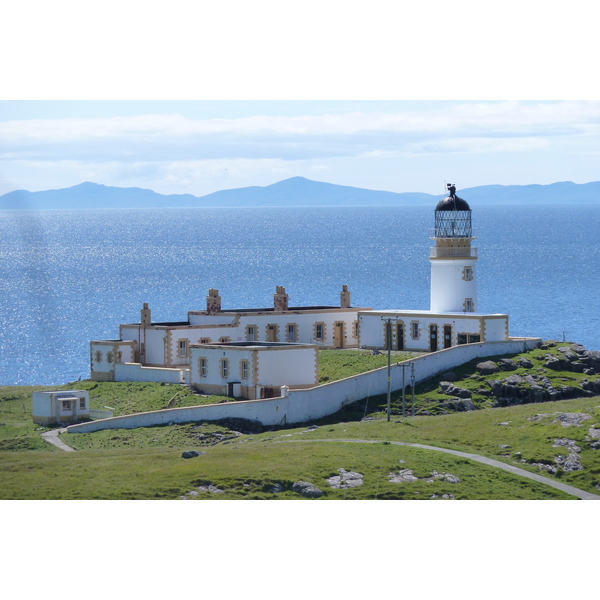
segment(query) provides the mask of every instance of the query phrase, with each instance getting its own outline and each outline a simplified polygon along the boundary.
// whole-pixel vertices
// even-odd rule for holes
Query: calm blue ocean
[[[58,384],[89,377],[89,340],[118,338],[120,323],[138,322],[142,302],[149,302],[154,321],[186,320],[187,310],[204,309],[208,288],[219,288],[225,308],[270,307],[277,284],[285,286],[292,305],[337,305],[342,284],[349,284],[353,305],[376,308],[429,309],[429,229],[433,227],[433,207],[355,208],[291,208],[38,211],[0,211],[0,384]],[[518,206],[477,207],[471,202],[478,249],[479,309],[484,312],[502,312],[510,314],[510,334],[576,341],[591,349],[600,349],[600,205],[536,207]]]

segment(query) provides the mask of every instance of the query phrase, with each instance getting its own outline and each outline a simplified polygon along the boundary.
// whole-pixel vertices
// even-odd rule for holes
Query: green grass
[[[481,410],[401,418],[396,396],[391,422],[384,418],[385,398],[368,398],[367,410],[372,420],[361,420],[365,412],[365,401],[320,421],[318,429],[297,426],[250,435],[236,435],[218,423],[190,423],[148,428],[107,430],[86,434],[63,434],[60,438],[78,451],[66,454],[41,439],[40,433],[46,430],[31,421],[31,393],[44,387],[0,387],[0,499],[176,499],[182,497],[201,499],[301,499],[290,487],[297,480],[310,481],[323,491],[323,499],[428,499],[449,494],[458,499],[535,499],[571,497],[552,488],[479,463],[437,452],[389,444],[396,441],[420,443],[485,455],[600,495],[600,451],[591,449],[588,428],[600,428],[600,398],[584,398],[492,409],[481,402]],[[117,415],[216,400],[212,397],[203,397],[182,386],[127,382],[117,383],[83,381],[60,387],[89,389],[93,408],[113,407]],[[331,377],[345,376],[348,370],[377,368],[379,360],[387,364],[387,356],[358,353],[354,364],[351,351],[321,351]],[[551,463],[566,450],[552,447],[556,438],[573,439],[579,446],[583,470],[552,475],[540,470],[534,463]],[[335,490],[325,481],[340,468],[357,471],[364,475],[364,484],[357,488]],[[439,386],[436,379],[418,387],[417,414],[437,405],[427,385]],[[483,380],[473,378],[475,362],[454,370],[461,379],[454,384],[460,387],[481,386]],[[578,426],[564,427],[555,419],[560,412],[582,412],[592,417]],[[410,468],[420,481],[399,484],[388,481],[388,474]],[[460,483],[422,481],[434,470],[451,473],[460,479]],[[527,354],[537,371],[546,352],[535,351]],[[552,382],[580,374],[546,372]],[[225,491],[219,494],[199,491],[198,486],[214,485]],[[194,449],[205,454],[183,460],[181,452]],[[368,440],[376,444],[348,443],[333,440]],[[276,482],[284,486],[280,495],[270,492]],[[485,378],[501,378],[511,374],[501,372]]]
[[[387,353],[383,353],[375,355],[370,351],[360,350],[348,350],[324,349],[319,351],[318,357],[319,365],[319,383],[324,383],[349,377],[372,370],[387,366],[388,362]],[[416,353],[401,352],[393,351],[391,355],[392,364],[406,360],[415,357]]]
[[[23,452],[2,456],[1,497],[7,499],[174,499],[182,497],[204,499],[302,499],[290,488],[295,481],[309,481],[324,492],[323,499],[430,499],[434,495],[452,494],[456,499],[566,499],[570,496],[546,486],[462,459],[416,449],[383,444],[313,443],[283,443],[247,440],[208,448],[205,454],[192,459],[183,459],[179,450],[162,448],[130,449],[115,449],[69,453]],[[434,470],[451,473],[460,479],[460,483],[436,482],[393,483],[388,480],[389,474],[405,468],[412,469],[418,477],[428,476]],[[325,479],[338,474],[338,468],[357,471],[364,475],[364,484],[358,489],[331,489]],[[196,496],[188,493],[209,485],[214,485],[224,493],[199,492]],[[284,492],[273,494],[270,489],[277,483],[282,484]]]

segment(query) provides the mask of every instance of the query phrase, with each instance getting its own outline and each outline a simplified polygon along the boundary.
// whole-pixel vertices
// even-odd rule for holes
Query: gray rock
[[[292,491],[301,495],[306,498],[318,498],[322,496],[323,492],[311,483],[302,481],[299,481],[294,483],[292,487]]]
[[[338,471],[340,475],[331,477],[326,480],[332,488],[343,489],[357,487],[363,484],[363,475],[359,473],[351,471],[347,471],[341,467]]]
[[[583,422],[592,418],[591,416],[584,413],[559,413],[553,423],[560,422],[563,427],[575,426],[579,426]]]
[[[440,473],[436,471],[432,471],[431,476],[423,479],[423,480],[428,482],[432,482],[436,480],[441,479],[449,483],[459,483],[461,479],[449,473]]]
[[[273,494],[277,494],[283,492],[284,490],[283,484],[277,483],[270,488],[269,492]]]
[[[202,452],[192,451],[194,450],[191,451],[184,451],[182,454],[182,458],[187,459],[199,456],[206,453]]]
[[[566,457],[562,455],[556,456],[554,460],[558,466],[567,472],[582,470],[583,468],[577,453],[571,452]]]
[[[588,434],[591,438],[596,439],[600,439],[600,428],[593,427],[588,429]]]
[[[565,370],[569,369],[569,362],[565,359],[560,359],[557,357],[549,356],[546,361],[544,365],[547,368],[558,371]]]
[[[476,370],[482,375],[488,375],[499,371],[501,369],[492,361],[484,361],[476,365]]]
[[[567,447],[570,451],[578,453],[580,452],[580,447],[577,445],[575,440],[564,438],[554,439],[553,447]]]
[[[455,386],[451,383],[446,381],[440,382],[440,388],[441,392],[445,394],[462,398],[471,398],[471,392],[465,389]]]
[[[512,374],[504,379],[505,382],[510,385],[516,385],[521,384],[525,382],[524,378],[516,374]]]
[[[511,371],[516,370],[517,367],[512,359],[508,358],[501,358],[499,361],[499,365],[501,369],[507,371]]]
[[[388,480],[393,483],[402,483],[413,482],[418,481],[418,478],[414,475],[412,470],[408,469],[404,469],[396,473],[389,473]]]
[[[198,486],[196,489],[200,492],[222,493],[225,491],[221,489],[216,486],[210,484],[207,486]]]
[[[520,357],[517,362],[519,366],[523,367],[524,368],[528,368],[528,369],[533,367],[533,363],[528,359],[524,357]]]

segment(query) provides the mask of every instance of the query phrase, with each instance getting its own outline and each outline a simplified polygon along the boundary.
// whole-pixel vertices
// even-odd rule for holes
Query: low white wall
[[[163,382],[168,383],[183,383],[181,380],[181,370],[177,368],[149,367],[145,367],[138,363],[129,363],[125,364],[115,364],[115,370],[114,381],[126,381],[149,382],[159,383]],[[189,371],[187,375],[185,383],[189,383]]]
[[[321,386],[305,390],[290,390],[288,397],[263,400],[239,401],[229,403],[170,409],[111,418],[89,423],[74,425],[67,428],[69,433],[88,432],[111,428],[128,428],[195,421],[214,420],[231,417],[260,421],[264,425],[272,425],[308,422],[335,413],[346,405],[364,398],[387,393],[387,366],[373,371]],[[419,382],[477,358],[517,353],[534,348],[541,342],[541,338],[512,338],[507,341],[478,343],[456,346],[407,361],[415,364],[415,382]],[[396,391],[402,388],[402,370],[397,363],[392,366],[391,374],[392,390]],[[405,385],[410,385],[410,368],[405,368]]]

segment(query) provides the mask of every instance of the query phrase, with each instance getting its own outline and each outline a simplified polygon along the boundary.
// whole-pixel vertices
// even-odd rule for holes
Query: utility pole
[[[415,412],[415,383],[414,366],[414,362],[411,362],[411,384],[412,406],[412,416],[414,416]]]
[[[391,319],[387,319],[386,326],[387,348],[388,365],[387,384],[387,421],[390,422],[391,408],[391,336],[392,331],[391,324]]]
[[[407,364],[403,363],[401,364],[402,370],[402,416],[405,417],[406,415],[406,411],[405,406],[406,402],[405,369],[406,365]]]

